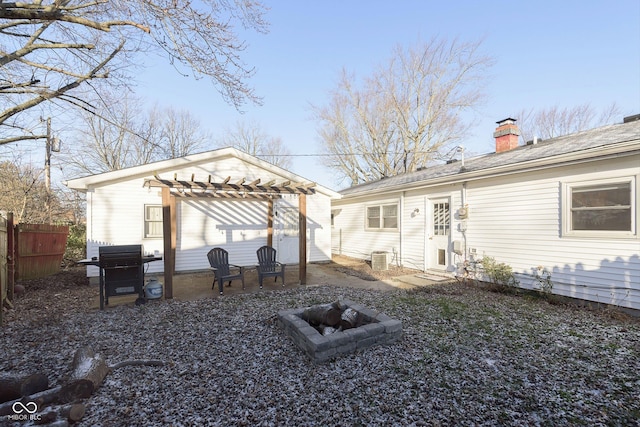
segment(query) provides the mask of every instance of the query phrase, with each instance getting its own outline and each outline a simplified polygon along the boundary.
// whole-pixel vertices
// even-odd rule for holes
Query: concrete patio
[[[224,296],[233,295],[243,293],[268,292],[294,288],[326,285],[341,286],[384,291],[389,291],[399,289],[411,289],[417,287],[433,285],[438,283],[434,276],[424,275],[419,273],[394,277],[388,279],[375,281],[367,280],[340,272],[336,268],[344,265],[331,262],[327,263],[312,263],[307,265],[307,282],[304,286],[299,284],[299,273],[297,265],[287,265],[286,270],[286,279],[284,289],[279,279],[276,284],[273,278],[266,278],[263,282],[263,289],[259,288],[257,273],[254,269],[245,272],[245,287],[243,291],[241,282],[235,279],[229,287],[225,282],[224,291]],[[220,297],[217,282],[214,290],[212,286],[214,277],[212,271],[201,271],[185,273],[178,273],[174,275],[173,294],[175,300],[191,300]],[[127,295],[118,297],[110,297],[107,308],[124,304],[133,304],[138,295]],[[96,295],[94,307],[99,308],[98,288],[96,284]],[[146,278],[155,277],[162,282],[162,276],[150,275]]]

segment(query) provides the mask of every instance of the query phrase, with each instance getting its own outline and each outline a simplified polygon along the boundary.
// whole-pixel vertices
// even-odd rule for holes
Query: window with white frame
[[[627,236],[635,234],[635,184],[633,178],[619,179],[566,184],[565,199],[565,207],[566,211],[564,228],[567,235],[579,235]]]
[[[367,206],[366,211],[366,229],[398,229],[398,204],[386,204],[384,205]]]
[[[163,218],[162,205],[145,205],[144,208],[145,213],[144,220],[144,238],[163,238]]]

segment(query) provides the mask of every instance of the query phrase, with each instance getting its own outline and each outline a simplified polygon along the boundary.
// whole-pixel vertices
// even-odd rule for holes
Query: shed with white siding
[[[640,246],[638,209],[640,169],[640,120],[633,120],[521,146],[516,145],[518,132],[513,119],[506,119],[496,130],[496,153],[458,161],[355,186],[342,191],[342,198],[332,201],[332,252],[367,260],[373,251],[388,252],[390,262],[425,271],[456,273],[465,261],[489,256],[512,267],[521,287],[532,289],[541,286],[535,275],[543,268],[550,272],[555,294],[640,310]]]
[[[276,183],[288,182],[310,184],[304,178],[233,148],[216,150],[71,180],[66,183],[69,188],[85,192],[87,199],[87,257],[98,256],[98,247],[108,245],[142,244],[146,253],[164,253],[161,189],[145,184],[158,178],[183,182]],[[239,265],[253,265],[257,263],[256,250],[268,242],[268,229],[272,230],[271,240],[281,263],[298,264],[298,194],[281,194],[273,199],[273,225],[268,228],[268,199],[243,198],[243,191],[238,191],[236,196],[228,199],[202,197],[194,193],[194,197],[176,197],[176,223],[175,271],[179,272],[203,270],[209,267],[206,254],[213,247],[223,247],[229,252],[230,262]],[[340,194],[321,186],[313,185],[313,194],[306,195],[306,259],[311,263],[331,260],[330,200]],[[163,262],[148,263],[148,273],[163,273]],[[88,276],[98,276],[97,267],[88,267]],[[189,190],[179,189],[187,196],[192,195]]]

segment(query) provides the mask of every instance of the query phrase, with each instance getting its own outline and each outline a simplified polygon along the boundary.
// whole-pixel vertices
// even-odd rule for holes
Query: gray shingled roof
[[[401,186],[413,186],[449,176],[453,178],[463,173],[486,171],[489,176],[492,169],[500,166],[513,165],[520,163],[548,158],[552,162],[554,157],[572,153],[576,153],[615,144],[633,141],[640,141],[640,119],[632,122],[606,126],[543,141],[533,145],[520,146],[512,150],[500,153],[493,153],[466,159],[464,163],[465,169],[461,172],[461,162],[457,162],[432,166],[424,169],[358,185],[339,191],[343,196],[374,191],[382,191]]]

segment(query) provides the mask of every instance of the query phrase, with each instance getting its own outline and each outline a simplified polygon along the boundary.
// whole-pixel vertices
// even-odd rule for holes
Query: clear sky
[[[317,125],[311,118],[310,104],[325,105],[343,67],[360,78],[370,75],[378,64],[385,63],[396,45],[408,47],[435,37],[473,42],[483,38],[483,52],[495,58],[487,90],[488,99],[476,118],[478,124],[464,145],[468,152],[483,153],[493,151],[495,122],[523,109],[541,109],[557,106],[563,108],[589,103],[598,111],[616,101],[624,116],[640,113],[640,0],[552,0],[520,1],[339,0],[263,0],[271,8],[266,17],[270,24],[270,31],[267,35],[240,32],[250,45],[243,55],[244,61],[258,71],[250,83],[264,100],[262,107],[248,106],[243,116],[224,101],[207,78],[198,81],[181,76],[167,63],[155,57],[144,58],[146,69],[139,73],[137,93],[151,104],[189,110],[207,130],[219,137],[239,120],[258,123],[270,136],[280,137],[293,154],[306,155],[320,152]],[[332,172],[320,165],[318,158],[301,156],[293,159],[292,171],[335,190],[343,188],[334,181]]]
[[[139,93],[152,102],[190,110],[214,134],[220,136],[238,120],[255,121],[271,136],[280,137],[293,154],[304,155],[320,152],[316,122],[311,119],[310,104],[325,105],[343,67],[361,77],[369,75],[378,64],[385,63],[396,45],[408,47],[435,37],[465,41],[483,40],[483,51],[495,58],[487,89],[488,99],[476,118],[478,123],[469,139],[463,143],[468,151],[479,153],[491,152],[494,147],[492,135],[496,122],[520,110],[532,108],[567,107],[588,103],[599,110],[616,101],[624,116],[640,113],[640,0],[583,1],[564,0],[520,2],[508,1],[375,1],[293,1],[265,0],[270,9],[267,18],[271,25],[269,35],[245,34],[249,47],[243,56],[247,64],[256,66],[257,72],[251,83],[265,102],[261,107],[248,106],[243,116],[224,102],[208,81],[180,77],[173,69],[158,62],[140,76]],[[337,190],[345,186],[335,183],[332,172],[320,165],[317,157],[294,157],[292,171],[308,179]]]

